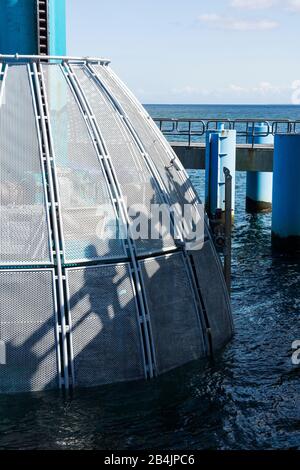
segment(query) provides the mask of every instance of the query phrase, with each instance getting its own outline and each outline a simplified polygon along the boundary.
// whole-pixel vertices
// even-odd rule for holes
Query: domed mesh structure
[[[208,356],[225,345],[232,335],[232,325],[229,301],[220,264],[205,224],[200,249],[191,248],[184,234],[179,241],[174,230],[176,222],[171,208],[198,207],[199,200],[183,168],[169,145],[145,110],[113,72],[105,60],[70,60],[66,59],[52,63],[29,60],[23,63],[11,62],[1,64],[0,99],[0,348],[0,393],[43,390],[58,387],[84,387],[153,377],[190,361]],[[147,236],[133,237],[133,230],[137,224],[137,217],[130,208],[137,204],[142,205],[138,220],[147,227]],[[153,205],[161,205],[161,215],[155,223],[161,237],[150,236]],[[171,227],[164,225],[164,215],[170,215]]]

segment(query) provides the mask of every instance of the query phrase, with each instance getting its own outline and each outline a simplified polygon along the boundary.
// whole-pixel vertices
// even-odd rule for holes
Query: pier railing
[[[205,136],[207,131],[217,130],[220,124],[224,125],[225,129],[233,130],[237,130],[237,143],[242,144],[250,144],[254,147],[256,137],[265,137],[270,135],[292,133],[300,134],[300,120],[271,120],[269,121],[261,119],[233,119],[223,118],[212,119],[164,118],[158,117],[153,119],[160,129],[170,142],[179,142],[186,143],[189,147],[193,144],[202,143],[205,141]],[[266,132],[259,131],[259,134],[255,128],[256,124],[262,124],[266,127]]]

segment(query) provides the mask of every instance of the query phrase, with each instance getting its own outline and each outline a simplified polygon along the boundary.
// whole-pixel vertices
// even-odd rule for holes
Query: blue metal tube
[[[275,135],[274,163],[273,180],[273,201],[272,230],[273,246],[284,251],[300,251],[300,186],[299,182],[300,172],[300,134],[288,135],[287,134],[281,135]]]
[[[273,177],[272,173],[264,172],[247,172],[246,206],[246,211],[251,213],[256,212],[263,212],[270,211],[272,207],[272,197]],[[254,144],[274,144],[274,136],[271,134],[267,135],[270,127],[267,124],[257,123],[254,128]],[[253,129],[252,127],[248,129],[251,134],[248,138],[248,143],[253,143],[252,136]]]
[[[38,54],[39,49],[38,44],[38,27],[37,4],[37,0],[0,0],[1,13],[0,16],[0,54],[9,54],[34,55]],[[62,56],[66,56],[66,7],[65,0],[48,0],[48,24],[46,29],[48,36],[48,55]]]
[[[234,214],[235,202],[235,186],[236,152],[236,130],[225,130],[222,124],[217,131],[207,132],[206,139],[207,139],[206,146],[206,208],[209,216],[214,216],[218,210],[225,211],[225,178],[223,170],[226,166],[230,171],[232,178],[232,209]]]
[[[38,54],[37,24],[36,1],[34,0],[1,0],[0,4],[1,8],[0,21],[0,53],[5,54],[14,54],[18,53],[23,54]]]

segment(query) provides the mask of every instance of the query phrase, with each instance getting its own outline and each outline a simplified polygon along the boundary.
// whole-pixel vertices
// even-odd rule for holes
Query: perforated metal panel
[[[5,346],[6,364],[0,364],[0,393],[8,393],[38,391],[58,387],[58,361],[55,328],[56,314],[53,281],[53,272],[49,270],[26,271],[0,270],[0,340]]]
[[[0,269],[0,393],[23,392],[56,388],[61,380],[61,368],[70,364],[75,386],[85,387],[139,379],[152,375],[152,361],[156,372],[161,373],[206,355],[201,306],[197,305],[188,260],[183,252],[149,259],[150,254],[174,249],[175,245],[167,226],[162,239],[154,240],[149,234],[151,204],[161,204],[167,195],[173,203],[186,204],[198,199],[184,173],[169,165],[172,154],[141,107],[106,67],[96,66],[100,79],[112,94],[111,100],[99,82],[92,77],[90,68],[73,64],[79,85],[65,75],[70,67],[53,64],[41,65],[46,86],[41,90],[45,98],[46,133],[42,137],[49,140],[52,160],[41,161],[41,152],[29,65],[9,65],[0,112],[0,265],[18,265],[20,269]],[[232,335],[231,313],[221,268],[210,240],[201,251],[193,253],[194,267],[211,330],[214,350],[221,348]],[[118,235],[122,229],[117,212],[120,201],[114,200],[117,184],[111,180],[111,187],[94,139],[94,118],[116,176],[129,209],[135,204],[143,204],[145,211],[138,223],[146,222],[148,237],[136,241],[139,270],[135,251],[129,242],[126,250]],[[59,230],[55,230],[50,251],[50,229],[48,218],[46,179],[58,205]],[[54,270],[43,268],[29,270],[27,265],[53,263],[52,250],[61,249],[55,235],[62,236],[63,270],[58,262]],[[64,301],[67,301],[67,340],[58,342],[58,317],[62,319],[62,337],[64,337]],[[140,145],[127,120],[122,119],[118,103],[123,107],[142,144]],[[43,175],[43,168],[53,164],[54,178]],[[90,108],[84,115],[85,99],[77,100],[81,88]],[[138,221],[131,214],[132,229]],[[137,298],[134,283],[141,289]],[[129,261],[115,264],[121,258]],[[60,356],[62,350],[64,360],[63,365]],[[142,146],[150,156],[144,155]],[[60,306],[57,312],[57,296]]]
[[[50,120],[57,171],[61,208],[65,261],[70,262],[97,259],[113,259],[124,257],[125,252],[121,241],[117,239],[120,227],[113,206],[103,171],[85,121],[74,96],[60,66],[54,65],[43,65],[42,68],[45,79],[47,100],[49,108]]]
[[[126,199],[128,209],[137,204],[144,206],[143,207],[141,219],[146,228],[146,237],[142,237],[137,240],[137,250],[139,254],[161,252],[168,248],[174,248],[174,242],[171,236],[169,226],[158,224],[158,233],[163,235],[156,240],[150,238],[151,228],[150,222],[151,220],[151,204],[163,204],[160,193],[140,151],[122,120],[105,95],[96,84],[89,71],[85,66],[78,65],[73,67],[74,72],[91,108],[96,119],[109,154],[122,190],[123,195]]]
[[[181,253],[149,259],[139,263],[141,268],[153,334],[153,339],[156,355],[157,366],[160,373],[182,365],[191,361],[205,356],[205,350],[199,318],[190,281],[187,272],[184,257]]]
[[[141,345],[141,336],[138,321],[138,315],[133,286],[128,264],[120,264],[86,268],[67,269],[67,278],[69,293],[69,307],[72,326],[72,341],[74,357],[75,385],[80,387],[95,386],[103,384],[143,378],[144,374],[143,355]]]
[[[205,306],[211,332],[213,347],[215,351],[224,346],[230,339],[233,333],[233,327],[229,300],[225,284],[223,275],[220,268],[220,264],[211,241],[206,241],[203,246],[202,250],[193,253],[192,255],[195,265],[198,281]]]
[[[51,260],[50,252],[49,231],[43,179],[37,128],[28,72],[26,65],[9,65],[5,81],[0,109],[0,252],[0,265],[21,265],[50,264]]]
[[[190,191],[194,194],[190,181],[184,174],[180,175],[175,167],[170,165],[170,156],[167,152],[160,138],[150,125],[150,118],[146,119],[138,107],[127,95],[111,74],[108,67],[95,64],[94,69],[99,77],[110,91],[114,97],[120,104],[130,120],[132,125],[139,137],[146,151],[156,166],[160,175],[166,186],[172,204],[180,203],[182,206],[197,201],[196,197],[191,196]]]

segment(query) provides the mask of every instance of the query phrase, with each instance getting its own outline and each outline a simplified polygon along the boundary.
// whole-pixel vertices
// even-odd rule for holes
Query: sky
[[[68,24],[68,55],[107,57],[112,61],[111,66],[143,103],[186,104],[300,104],[300,0],[126,0],[66,0]]]

